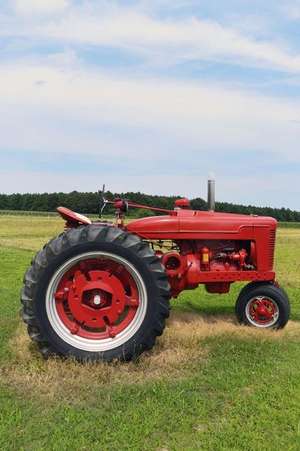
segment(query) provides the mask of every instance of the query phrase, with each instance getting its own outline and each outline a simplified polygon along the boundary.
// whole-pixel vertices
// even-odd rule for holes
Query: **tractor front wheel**
[[[240,323],[259,328],[269,328],[278,329],[284,327],[288,321],[290,313],[290,306],[288,298],[286,294],[282,289],[271,283],[251,283],[243,288],[237,300],[235,308],[237,317]]]
[[[44,356],[55,354],[72,357],[81,360],[101,360],[110,361],[114,359],[129,360],[135,358],[144,351],[153,347],[156,337],[162,333],[169,310],[169,283],[163,267],[148,245],[138,237],[111,226],[90,225],[68,230],[48,243],[36,256],[25,276],[21,299],[23,306],[23,318],[28,327],[29,336],[37,343]]]

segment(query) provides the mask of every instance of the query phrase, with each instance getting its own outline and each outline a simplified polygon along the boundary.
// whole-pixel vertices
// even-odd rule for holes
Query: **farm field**
[[[234,303],[242,284],[233,285],[230,295],[208,295],[203,288],[184,293],[172,303],[173,309],[164,334],[158,341],[153,351],[142,356],[138,363],[120,364],[83,364],[55,359],[44,361],[30,340],[18,314],[20,308],[19,295],[23,274],[35,252],[49,239],[63,230],[63,222],[57,217],[21,216],[2,215],[0,222],[0,450],[99,450],[103,451],[142,450],[168,451],[175,450],[300,450],[300,228],[281,227],[278,232],[276,259],[278,279],[290,296],[292,310],[290,322],[283,331],[261,331],[237,325],[234,315]]]

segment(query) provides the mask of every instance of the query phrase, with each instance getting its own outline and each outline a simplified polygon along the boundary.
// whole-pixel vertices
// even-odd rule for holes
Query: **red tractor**
[[[288,298],[276,281],[273,268],[275,240],[277,222],[273,218],[214,212],[214,183],[209,181],[209,211],[193,211],[187,198],[176,200],[174,211],[140,205],[121,199],[110,201],[103,199],[102,207],[109,203],[114,205],[116,212],[116,222],[94,221],[62,207],[57,210],[66,222],[65,231],[49,242],[37,253],[24,277],[24,284],[21,295],[23,318],[28,327],[29,336],[36,342],[45,357],[54,354],[73,357],[81,361],[101,360],[110,361],[114,359],[130,360],[153,347],[157,336],[162,334],[169,311],[169,299],[178,296],[183,290],[196,288],[203,283],[209,293],[228,293],[232,282],[250,281],[241,291],[236,303],[236,314],[239,322],[259,328],[283,328],[288,321],[290,310]],[[124,216],[129,207],[149,209],[161,214],[124,223]]]

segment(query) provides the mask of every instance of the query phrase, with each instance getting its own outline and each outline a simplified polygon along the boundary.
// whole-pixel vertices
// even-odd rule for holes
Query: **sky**
[[[113,192],[140,191],[152,194],[180,195],[191,197],[206,197],[206,180],[213,173],[217,184],[217,200],[238,203],[300,209],[300,1],[216,0],[205,1],[199,0],[0,0],[0,192],[96,191],[103,183]]]

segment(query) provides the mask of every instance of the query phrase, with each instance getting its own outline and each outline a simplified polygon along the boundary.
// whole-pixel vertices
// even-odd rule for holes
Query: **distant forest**
[[[82,213],[97,214],[99,210],[99,194],[91,192],[80,192],[74,191],[70,193],[15,194],[0,194],[0,210],[31,211],[52,212],[59,206],[64,206]],[[295,222],[300,222],[300,212],[284,208],[258,207],[249,205],[247,206],[223,202],[216,202],[216,211],[223,212],[264,215],[271,216],[280,221]],[[174,201],[180,197],[172,196],[157,196],[145,194],[138,192],[115,193],[107,192],[106,195],[108,199],[112,199],[116,197],[121,197],[132,201],[150,206],[158,206],[163,208],[172,209],[174,206]],[[191,200],[192,209],[206,210],[207,206],[206,201],[200,198],[196,198]],[[132,216],[136,216],[137,212],[131,209]],[[110,213],[112,210],[107,209],[105,213]],[[145,214],[146,210],[141,213]]]

